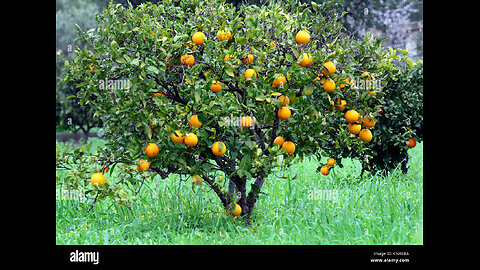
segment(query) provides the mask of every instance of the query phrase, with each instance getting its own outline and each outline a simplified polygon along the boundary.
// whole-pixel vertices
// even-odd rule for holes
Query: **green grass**
[[[344,168],[336,167],[328,177],[315,172],[319,162],[315,160],[307,160],[292,167],[286,174],[287,178],[282,178],[281,171],[276,175],[270,175],[262,191],[268,195],[261,195],[254,211],[253,222],[248,228],[238,219],[226,215],[217,196],[206,186],[194,193],[191,188],[190,182],[179,185],[179,176],[174,175],[162,181],[158,177],[143,188],[131,210],[118,206],[107,200],[99,202],[89,214],[85,213],[90,206],[74,201],[56,200],[56,244],[237,244],[423,244],[423,144],[418,144],[416,148],[410,149],[409,173],[405,175],[399,170],[387,173],[365,174],[363,180],[360,177],[361,165],[358,161],[344,160]],[[338,201],[331,198],[320,198],[323,190],[338,191]],[[295,180],[291,180],[295,174],[299,174]]]

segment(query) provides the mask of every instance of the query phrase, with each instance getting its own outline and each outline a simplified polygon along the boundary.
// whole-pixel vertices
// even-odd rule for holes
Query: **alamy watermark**
[[[337,203],[338,201],[338,190],[320,190],[315,189],[311,190],[308,190],[308,194],[307,198],[310,200],[321,201],[332,201],[333,203]]]
[[[353,89],[361,89],[372,90],[381,91],[382,89],[382,85],[381,81],[377,80],[358,80],[354,81]]]
[[[74,190],[60,189],[56,189],[56,200],[61,201],[59,200],[77,201],[83,203],[87,200],[86,199],[85,192],[80,190]]]
[[[129,79],[110,80],[108,78],[104,80],[99,80],[99,89],[102,90],[124,90],[129,89],[132,85],[132,84]]]
[[[247,125],[250,129],[254,129],[257,122],[255,117],[251,117],[247,116],[248,117],[241,117],[227,116],[225,117],[221,117],[219,123],[220,126],[227,127],[247,127]]]

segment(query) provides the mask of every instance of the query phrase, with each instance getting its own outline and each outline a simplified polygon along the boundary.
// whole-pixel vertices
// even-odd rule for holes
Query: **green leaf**
[[[245,45],[247,41],[247,39],[243,37],[240,37],[236,39],[238,45]]]
[[[306,85],[303,90],[302,94],[305,96],[309,96],[313,94],[314,87],[311,85]]]
[[[118,49],[118,45],[116,41],[114,40],[113,40],[110,45],[111,50],[113,51],[117,51]]]
[[[226,67],[225,70],[225,71],[227,74],[228,75],[231,77],[235,77],[234,72],[234,68],[229,66],[230,67]]]
[[[201,99],[199,91],[195,91],[194,94],[195,98],[195,102],[199,102]]]
[[[133,59],[130,63],[131,65],[138,66],[139,64],[139,59]]]
[[[153,66],[149,66],[148,65],[147,70],[152,72],[157,75],[158,75],[159,71],[157,67]]]

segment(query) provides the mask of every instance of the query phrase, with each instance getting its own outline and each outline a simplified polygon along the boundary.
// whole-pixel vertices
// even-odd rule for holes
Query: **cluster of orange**
[[[369,129],[375,127],[375,120],[371,117],[362,117],[359,113],[354,110],[349,110],[345,115],[345,119],[349,123],[348,128],[349,132],[356,135],[359,134],[360,141],[369,142],[372,140],[372,134]],[[313,82],[317,84],[321,84],[326,92],[333,92],[336,87],[335,81],[330,78],[336,71],[336,65],[328,60],[322,67],[321,74]],[[197,135],[193,133],[189,133],[184,136],[178,129],[171,134],[171,138],[174,143],[184,143],[190,147],[195,147],[198,143],[198,139]],[[290,98],[275,92],[271,95],[278,96],[278,101],[282,102],[282,108],[278,110],[277,116],[283,120],[288,120],[292,114],[291,110],[286,106],[290,104]],[[278,136],[274,141],[275,144],[284,149],[286,153],[291,154],[295,152],[295,144],[290,141],[286,141],[282,136]],[[193,45],[192,51],[196,51],[196,46],[200,46],[204,44],[205,36],[202,32],[198,31],[192,37],[193,44],[187,44],[188,48]],[[217,141],[212,145],[212,153],[216,156],[221,156],[225,154],[227,149],[225,143]],[[298,64],[303,67],[308,67],[312,65],[313,61],[312,55],[307,53],[303,53],[298,60]],[[303,45],[307,44],[310,40],[310,35],[307,31],[303,30],[297,33],[296,38],[297,43]],[[151,158],[157,156],[159,152],[158,144],[150,143],[145,149],[147,157]],[[275,78],[272,84],[272,88],[283,87],[287,82],[286,77],[282,74],[276,74]],[[187,67],[192,67],[195,63],[195,57],[187,53],[181,57],[181,64]],[[91,178],[92,185],[103,184],[107,181],[102,173],[95,173]],[[217,38],[221,41],[230,40],[232,35],[230,31],[226,30],[221,30],[217,32]],[[328,175],[335,162],[334,158],[329,158],[326,165],[321,168],[322,175]],[[214,93],[219,93],[223,89],[221,81],[213,80],[210,90]],[[241,126],[244,128],[250,128],[253,124],[253,119],[249,116],[245,116],[241,118]],[[244,76],[246,80],[253,80],[257,79],[257,72],[253,69],[246,69]],[[150,165],[147,160],[140,160],[137,170],[140,172],[148,171]],[[193,115],[189,121],[189,125],[195,127],[199,128],[203,125],[199,120],[197,115]],[[241,60],[244,65],[251,65],[254,60],[253,54],[248,54]],[[338,99],[336,103],[330,102],[339,110],[345,110],[346,101]],[[225,55],[224,62],[234,63],[233,55]],[[241,212],[241,207],[237,204],[233,216],[238,216]],[[410,139],[408,147],[411,148],[415,146],[417,141]],[[164,92],[153,93],[157,96],[165,96]],[[272,41],[270,44],[270,48],[276,47],[276,43]],[[372,78],[370,74],[364,73],[362,77]],[[340,89],[344,88],[346,84],[339,84]],[[105,172],[109,171],[105,166],[101,168]],[[355,82],[350,82],[347,77],[346,82],[351,85]],[[362,129],[361,124],[365,125],[365,129]],[[93,74],[93,67],[90,67]],[[164,59],[167,63],[169,59]],[[371,95],[375,92],[369,92]]]

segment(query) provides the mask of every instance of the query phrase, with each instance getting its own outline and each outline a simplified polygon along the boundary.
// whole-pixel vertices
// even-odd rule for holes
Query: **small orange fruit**
[[[215,156],[221,156],[225,154],[227,149],[225,144],[222,142],[215,142],[213,146],[212,147],[212,151]]]
[[[335,82],[331,79],[327,79],[323,84],[323,87],[326,92],[332,92],[334,91],[336,86]]]
[[[308,54],[304,53],[302,55],[302,60],[299,64],[300,66],[304,67],[308,67],[313,64],[313,59],[311,55],[312,54]]]
[[[247,69],[245,72],[245,79],[249,79],[248,78],[252,79],[252,80],[257,78],[257,74],[255,70],[253,69]],[[256,77],[254,78],[251,77]]]
[[[240,205],[236,204],[235,207],[235,209],[233,213],[230,213],[230,215],[233,215],[231,216],[236,217],[240,215],[242,211],[242,207],[241,209]]]
[[[367,128],[372,128],[374,127],[376,123],[373,118],[367,118],[365,117],[363,121],[364,126]]]
[[[327,161],[327,165],[330,166],[334,166],[336,162],[333,158],[329,158]]]
[[[246,65],[248,65],[252,63],[253,63],[254,57],[252,54],[248,54],[247,56],[242,59],[242,63]]]
[[[224,60],[225,62],[229,62],[233,64],[234,64],[235,60],[234,62],[235,59],[233,54],[227,54],[226,56],[225,54]]]
[[[373,77],[369,72],[366,72],[362,73],[361,77],[363,78],[367,77],[367,79],[372,80],[373,78]]]
[[[195,59],[193,55],[186,54],[181,57],[181,64],[186,66],[189,67],[193,66],[195,63]]]
[[[361,125],[356,123],[350,123],[348,126],[348,131],[351,133],[356,135],[357,134],[361,131]]]
[[[196,146],[198,142],[198,138],[196,134],[192,133],[189,133],[185,135],[184,142],[187,146]]]
[[[197,32],[193,35],[192,40],[196,45],[203,45],[204,43],[204,37],[205,37],[203,33],[199,31],[200,32]]]
[[[190,118],[189,123],[189,125],[192,126],[199,128],[203,127],[202,126],[202,124],[198,119],[198,115],[194,115]]]
[[[321,73],[326,76],[328,76],[334,74],[336,70],[336,68],[335,64],[330,61],[327,61],[327,62],[323,64],[323,66],[321,70]]]
[[[149,162],[145,160],[140,160],[140,164],[141,165],[137,166],[137,170],[140,172],[148,171],[149,167]]]
[[[346,106],[344,105],[347,105],[346,100],[342,100],[338,99],[337,100],[335,104],[335,107],[336,109],[341,111],[345,110]]]
[[[410,138],[408,141],[408,148],[412,148],[416,146],[416,140],[414,138]]]
[[[303,30],[297,33],[296,38],[297,43],[302,44],[307,44],[310,40],[310,35],[307,31]]]
[[[158,145],[154,144],[155,143],[151,143],[145,148],[147,157],[156,157],[159,153],[159,149]]]
[[[98,184],[104,184],[106,181],[106,179],[103,174],[99,173],[95,173],[91,178],[91,183],[95,188],[97,185]]]
[[[222,86],[221,82],[217,81],[213,81],[212,84],[211,88],[210,89],[212,92],[217,93],[221,91],[223,89]]]
[[[359,137],[361,141],[365,142],[369,142],[371,141],[373,136],[370,130],[366,129],[364,129],[360,131]]]
[[[281,95],[278,99],[278,100],[282,102],[282,106],[290,105],[290,100],[288,96]]]
[[[253,121],[252,117],[248,116],[246,116],[241,118],[241,126],[244,128],[249,128],[253,125]]]
[[[281,108],[278,112],[278,117],[283,120],[286,120],[290,118],[291,116],[291,110],[287,107],[285,106]]]
[[[183,143],[184,141],[184,137],[182,133],[178,130],[175,131],[175,132],[171,134],[172,141],[175,143]]]
[[[326,176],[329,175],[330,171],[330,169],[327,165],[323,165],[325,166],[322,166],[321,171],[322,174]]]
[[[285,141],[287,142],[283,143],[282,148],[285,149],[286,153],[291,154],[293,154],[294,153],[296,148],[294,143],[290,141]]]
[[[286,78],[283,74],[279,74],[275,80],[273,82],[272,87],[274,88],[279,87],[283,87],[286,83]]]
[[[274,144],[278,145],[278,147],[283,147],[281,146],[285,143],[285,139],[283,137],[279,136],[274,140]]]
[[[345,84],[343,83],[340,84],[339,87],[342,91],[343,89],[346,85],[347,84],[350,85],[353,85],[354,83],[353,79],[350,83],[350,79],[348,76],[347,78],[343,80],[346,84]]]
[[[348,123],[356,123],[360,117],[360,115],[357,111],[353,110],[350,110],[345,113],[345,118]]]
[[[226,40],[230,40],[231,38],[231,32],[228,30],[221,30],[217,32],[217,37],[222,41]]]

